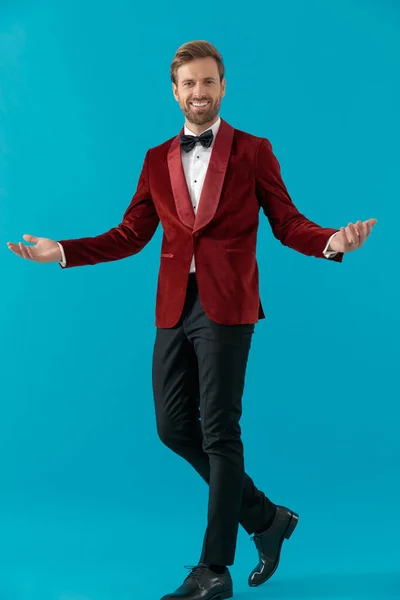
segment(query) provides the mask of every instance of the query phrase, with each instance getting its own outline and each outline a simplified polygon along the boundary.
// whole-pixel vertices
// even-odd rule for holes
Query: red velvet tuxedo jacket
[[[121,259],[137,253],[152,239],[160,220],[163,230],[156,308],[156,327],[171,328],[179,321],[184,304],[191,261],[194,253],[199,293],[202,305],[209,318],[221,324],[229,325],[254,323],[265,316],[260,300],[258,269],[256,257],[256,240],[261,206],[268,219],[275,237],[283,244],[309,256],[324,258],[323,251],[329,238],[338,229],[324,228],[307,219],[294,205],[282,180],[279,165],[268,140],[237,130],[221,119],[221,124],[215,139],[196,215],[193,209],[182,164],[179,135],[147,151],[136,191],[119,225],[98,236],[60,241],[64,248],[68,268]],[[330,259],[341,263],[344,254],[340,253]]]

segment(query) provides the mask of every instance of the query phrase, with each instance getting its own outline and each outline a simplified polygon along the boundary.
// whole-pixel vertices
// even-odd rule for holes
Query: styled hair
[[[170,71],[171,80],[176,86],[177,82],[177,71],[179,67],[195,59],[211,57],[216,60],[220,77],[220,82],[223,79],[225,72],[222,56],[215,46],[208,42],[203,40],[197,40],[188,42],[179,47],[171,64]]]

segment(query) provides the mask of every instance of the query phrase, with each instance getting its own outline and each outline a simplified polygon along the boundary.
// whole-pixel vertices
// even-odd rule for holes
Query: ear
[[[221,83],[221,97],[224,97],[226,92],[226,78],[224,77]]]
[[[175,100],[179,102],[179,100],[177,94],[177,87],[175,83],[172,83],[172,89]]]

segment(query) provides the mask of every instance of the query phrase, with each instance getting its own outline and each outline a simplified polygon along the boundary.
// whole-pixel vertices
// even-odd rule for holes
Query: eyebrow
[[[216,81],[216,78],[209,76],[211,77],[206,77],[202,79],[204,80],[209,80]],[[192,82],[195,80],[188,78],[187,78],[183,80],[182,83],[188,82]]]

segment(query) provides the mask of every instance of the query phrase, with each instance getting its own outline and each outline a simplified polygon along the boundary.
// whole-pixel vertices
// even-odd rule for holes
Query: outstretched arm
[[[77,266],[92,265],[102,262],[115,261],[138,253],[151,240],[158,226],[159,218],[153,203],[150,192],[148,171],[149,165],[149,150],[145,157],[143,167],[139,179],[136,191],[128,207],[125,212],[121,223],[107,232],[97,236],[65,240],[57,240],[63,251],[65,262],[61,261],[60,265],[65,268]]]
[[[259,143],[256,158],[256,194],[262,208],[270,223],[274,235],[282,244],[306,255],[321,258],[328,258],[340,263],[343,259],[343,252],[330,253],[329,242],[335,240],[332,236],[341,230],[330,228],[324,228],[309,220],[305,215],[301,214],[291,199],[281,176],[279,163],[273,152],[271,144],[266,138],[262,138]]]
[[[35,245],[29,246],[22,243],[7,242],[8,248],[19,257],[36,262],[43,263],[59,262],[62,267],[68,267],[88,265],[121,259],[139,252],[150,240],[154,234],[159,222],[159,218],[154,206],[150,192],[148,174],[148,154],[147,152],[136,191],[120,225],[101,235],[77,239],[56,241],[46,238],[25,234],[24,240]]]

